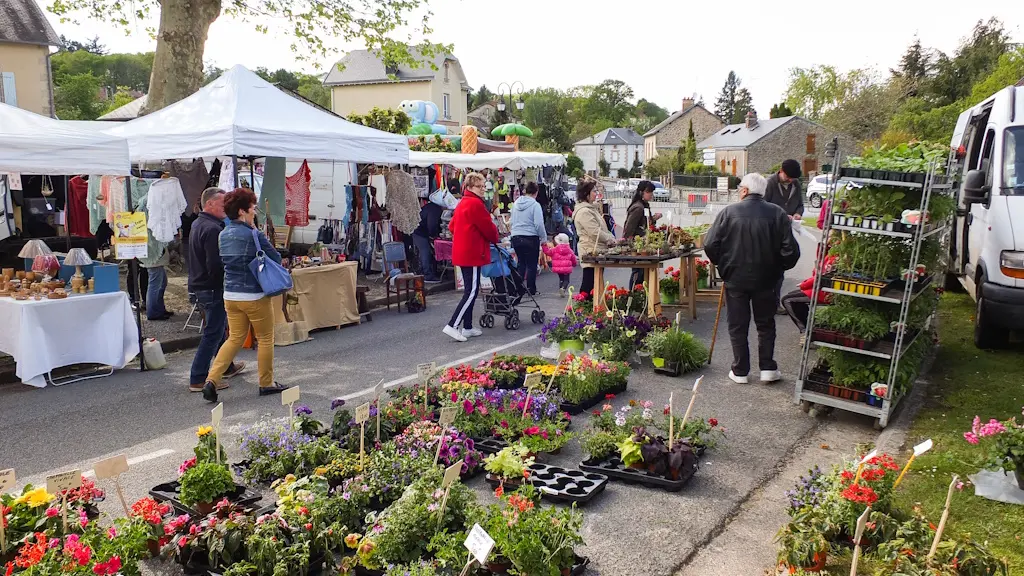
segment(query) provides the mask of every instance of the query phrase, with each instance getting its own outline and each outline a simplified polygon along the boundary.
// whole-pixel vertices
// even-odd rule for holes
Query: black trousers
[[[777,370],[778,366],[774,359],[774,349],[776,336],[775,315],[776,308],[774,287],[757,291],[743,291],[726,287],[726,302],[729,334],[733,351],[734,360],[732,366],[733,373],[738,376],[745,376],[749,374],[750,368],[748,333],[752,313],[758,336],[758,357],[760,370]]]
[[[590,294],[594,288],[594,269],[591,267],[584,267],[579,293],[585,293]]]
[[[481,271],[481,267],[460,267],[462,274],[464,286],[464,293],[452,316],[448,325],[457,329],[460,325],[467,330],[472,328],[473,306],[479,292],[480,287]]]
[[[810,299],[802,290],[796,289],[782,296],[781,300],[781,304],[801,332],[805,332],[809,313],[810,303]]]
[[[130,277],[126,277],[127,291],[132,301],[144,304],[148,290],[148,280],[149,278],[148,269],[137,264],[138,276],[138,283],[140,291],[138,297],[135,291],[135,287],[131,281]]]
[[[633,268],[631,271],[630,281],[628,287],[630,290],[635,286],[644,282],[644,275],[645,269],[641,268]]]
[[[540,250],[540,240],[538,236],[513,236],[511,240],[512,246],[515,251],[518,262],[520,273],[524,277],[527,289],[530,293],[535,295],[537,293],[536,282]]]

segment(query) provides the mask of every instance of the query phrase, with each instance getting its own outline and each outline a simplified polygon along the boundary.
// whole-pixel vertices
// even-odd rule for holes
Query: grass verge
[[[816,216],[803,216],[802,221],[803,225],[811,227],[817,227],[817,223],[818,217]]]
[[[998,352],[978,350],[973,343],[973,325],[974,303],[968,295],[947,293],[942,296],[938,310],[940,347],[931,371],[928,397],[909,432],[908,444],[912,445],[928,437],[934,440],[935,448],[917,460],[899,489],[898,506],[909,510],[913,504],[920,503],[928,517],[938,519],[941,515],[951,475],[955,473],[967,483],[967,476],[978,471],[982,460],[982,450],[965,442],[963,432],[969,430],[975,414],[987,422],[990,417],[1002,420],[1020,414],[1024,401],[1021,371],[1024,366],[1024,352],[1019,348]],[[947,529],[951,533],[970,534],[975,540],[985,542],[996,555],[1007,559],[1011,574],[1024,574],[1024,506],[1005,504],[974,496],[972,487],[968,486],[954,497]]]

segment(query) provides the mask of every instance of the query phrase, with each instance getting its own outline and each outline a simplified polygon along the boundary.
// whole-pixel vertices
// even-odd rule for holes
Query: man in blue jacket
[[[537,295],[536,281],[541,242],[547,242],[547,235],[542,208],[536,199],[538,192],[538,187],[536,183],[530,182],[525,187],[524,194],[517,198],[513,205],[511,220],[511,242],[516,254],[521,273],[525,276],[526,286],[531,295]]]

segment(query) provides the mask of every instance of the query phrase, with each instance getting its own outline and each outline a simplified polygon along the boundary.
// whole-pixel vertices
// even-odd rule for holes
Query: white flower
[[[626,420],[625,415],[620,413],[616,416],[615,420],[615,424],[618,426],[624,426],[626,422]]]

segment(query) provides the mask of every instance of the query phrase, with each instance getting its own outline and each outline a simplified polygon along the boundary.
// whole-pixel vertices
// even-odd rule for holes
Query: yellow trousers
[[[274,315],[271,298],[264,297],[255,301],[225,301],[229,332],[228,338],[219,351],[209,372],[208,379],[219,385],[225,372],[230,366],[245,341],[251,326],[255,332],[258,345],[257,359],[260,388],[274,385],[273,369],[274,347]]]

